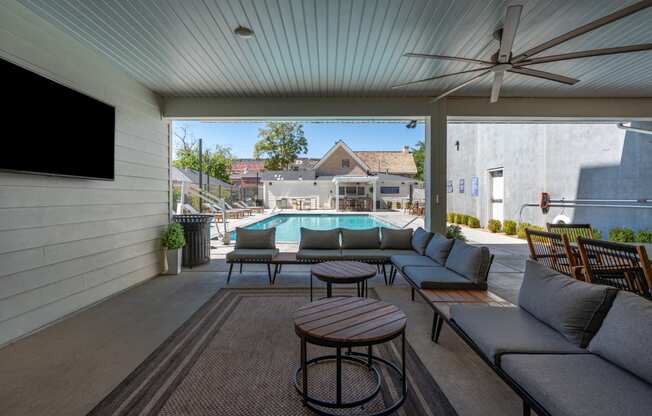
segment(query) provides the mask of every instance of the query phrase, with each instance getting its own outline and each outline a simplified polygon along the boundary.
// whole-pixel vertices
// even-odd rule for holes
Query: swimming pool
[[[359,229],[364,229],[376,227],[398,228],[390,224],[368,215],[332,214],[278,214],[249,225],[243,228],[250,229],[267,229],[276,227],[276,242],[300,242],[300,227],[312,229],[322,230],[338,228]],[[231,238],[235,241],[235,232],[231,232]]]

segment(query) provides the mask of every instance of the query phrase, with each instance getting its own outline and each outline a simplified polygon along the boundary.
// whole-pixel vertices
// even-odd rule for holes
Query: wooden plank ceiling
[[[513,52],[518,53],[583,24],[634,3],[630,0],[529,0],[515,1],[481,0],[166,0],[20,0],[24,5],[83,42],[109,57],[133,77],[163,96],[211,96],[234,97],[292,96],[432,96],[469,78],[463,75],[401,89],[391,89],[392,84],[473,68],[467,63],[434,61],[401,57],[404,52],[423,52],[487,59],[499,48],[491,34],[499,25],[508,4],[524,4],[524,9]],[[501,96],[532,97],[542,96],[603,97],[652,97],[652,51],[537,65],[532,67],[581,79],[577,85],[570,86],[507,73]],[[547,51],[544,55],[589,49],[652,42],[652,9],[648,9]],[[489,96],[491,77],[484,82],[464,89],[455,95]],[[256,33],[252,39],[237,38],[232,31],[239,25],[250,27]]]

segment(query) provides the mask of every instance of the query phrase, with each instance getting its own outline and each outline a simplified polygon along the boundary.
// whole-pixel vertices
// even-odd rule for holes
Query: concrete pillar
[[[373,181],[373,188],[372,207],[372,211],[376,211],[376,207],[377,191],[377,181]]]
[[[335,182],[335,196],[336,200],[335,209],[337,211],[339,211],[339,182]]]
[[[431,105],[430,117],[426,117],[425,133],[426,137],[426,150],[424,172],[425,202],[426,206],[425,215],[425,227],[429,231],[445,234],[446,226],[446,213],[447,209],[446,180],[447,170],[446,166],[447,148],[447,133],[446,100],[444,99]]]

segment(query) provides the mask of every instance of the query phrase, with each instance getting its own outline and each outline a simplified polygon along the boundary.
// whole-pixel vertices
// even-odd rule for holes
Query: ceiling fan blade
[[[508,63],[511,56],[512,49],[523,8],[521,5],[514,5],[507,8],[500,41],[500,48],[498,54],[498,63]]]
[[[453,73],[436,76],[424,79],[413,81],[408,82],[392,86],[393,89],[400,88],[415,84],[434,80],[443,78],[462,74],[475,72],[487,70],[492,67],[484,67],[482,68],[473,69],[454,73]]]
[[[538,64],[551,62],[555,62],[574,59],[599,56],[628,53],[648,50],[652,50],[652,43],[646,43],[648,44],[643,44],[620,47],[605,48],[554,55],[547,56],[523,60],[516,65],[520,66]]]
[[[528,50],[518,55],[511,60],[515,64],[539,53],[572,39],[610,23],[625,17],[652,6],[652,0],[643,0],[620,10],[577,28],[571,31],[554,38],[546,42]]]
[[[499,71],[494,73],[494,79],[491,92],[490,103],[494,103],[497,102],[499,97],[501,88],[503,83],[504,75],[504,71]]]
[[[533,77],[554,81],[562,83],[569,85],[573,85],[579,81],[579,80],[561,75],[551,73],[543,71],[536,70],[528,68],[519,68],[515,67],[508,70],[510,72]]]
[[[404,57],[421,58],[431,59],[446,60],[456,61],[463,62],[479,64],[493,65],[493,62],[469,58],[457,57],[442,55],[431,54],[415,53],[410,52],[403,55]]]
[[[437,101],[463,88],[468,85],[480,80],[493,71],[488,70],[478,75],[447,91],[436,97],[429,102],[432,103]]]

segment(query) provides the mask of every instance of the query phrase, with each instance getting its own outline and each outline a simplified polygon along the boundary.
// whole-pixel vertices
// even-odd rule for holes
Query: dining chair
[[[549,232],[559,234],[564,234],[568,236],[570,242],[575,242],[578,237],[582,237],[586,238],[593,239],[593,232],[591,224],[572,224],[556,223],[558,224],[546,223],[546,230]]]
[[[633,292],[648,298],[652,298],[652,268],[644,246],[589,239],[578,236],[577,243],[582,263],[582,272],[588,282],[613,286],[623,290]]]
[[[572,277],[578,277],[577,271],[578,261],[578,257],[573,251],[567,235],[541,231],[526,229],[526,237],[528,244],[531,259],[557,271]]]

